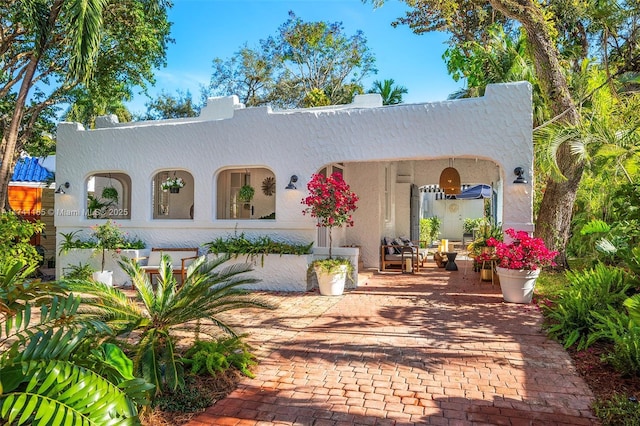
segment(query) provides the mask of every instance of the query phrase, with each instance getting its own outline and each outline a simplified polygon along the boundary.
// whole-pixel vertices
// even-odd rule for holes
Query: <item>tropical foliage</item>
[[[226,237],[220,237],[204,245],[210,253],[216,254],[227,253],[234,257],[241,255],[246,255],[250,257],[272,254],[279,254],[277,255],[290,254],[299,255],[310,254],[313,242],[305,244],[300,244],[282,241],[275,241],[268,235],[263,236],[249,237],[242,233]]]
[[[66,295],[66,288],[62,285],[32,281],[21,282],[16,273],[25,265],[18,261],[10,265],[0,263],[0,304],[2,308],[0,323],[0,418],[10,424],[48,425],[53,424],[85,425],[138,424],[138,406],[148,404],[147,394],[153,387],[143,380],[134,378],[127,366],[130,361],[117,346],[100,343],[101,336],[110,334],[110,329],[102,322],[85,318],[79,314],[80,298],[72,294]]]
[[[30,270],[24,271],[26,276],[33,272],[35,267],[43,260],[36,250],[34,246],[29,243],[34,234],[44,231],[44,224],[41,222],[30,222],[23,219],[12,212],[9,212],[0,214],[0,265],[21,262]]]
[[[382,81],[376,80],[373,83],[371,88],[368,93],[376,93],[381,95],[383,103],[383,105],[393,105],[402,103],[403,99],[403,94],[409,93],[407,87],[395,85],[395,81],[392,79],[387,79]]]
[[[100,283],[81,281],[69,282],[74,290],[91,295],[91,305],[86,306],[86,314],[90,314],[112,326],[118,339],[134,339],[134,374],[141,376],[156,386],[156,395],[168,390],[173,391],[184,388],[184,368],[176,347],[176,333],[178,327],[198,338],[200,321],[205,320],[233,336],[237,336],[232,328],[219,317],[221,313],[237,309],[253,307],[260,308],[273,308],[270,304],[242,290],[240,286],[259,281],[242,275],[252,269],[249,264],[224,265],[229,256],[210,260],[203,256],[194,261],[189,267],[184,282],[179,283],[174,274],[170,258],[165,255],[161,259],[157,281],[153,285],[148,276],[133,259],[128,259],[119,262],[130,278],[138,299],[133,300],[120,290]]]
[[[153,69],[163,64],[169,29],[166,12],[168,4],[164,1],[114,0],[28,1],[9,0],[0,2],[0,33],[4,34],[0,42],[0,107],[3,112],[0,149],[3,153],[0,169],[0,205],[4,208],[7,204],[7,186],[16,156],[23,148],[48,146],[51,150],[50,135],[53,131],[57,105],[77,104],[70,116],[90,125],[93,117],[99,114],[121,111],[122,101],[130,97],[133,87],[139,86],[144,88],[149,81],[153,81]]]

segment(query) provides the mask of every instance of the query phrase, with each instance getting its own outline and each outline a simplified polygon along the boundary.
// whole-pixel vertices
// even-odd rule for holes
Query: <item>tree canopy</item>
[[[61,105],[79,103],[74,117],[90,125],[95,115],[112,112],[111,107],[120,108],[122,100],[128,99],[134,86],[145,88],[148,82],[154,82],[152,69],[164,65],[166,46],[169,41],[169,27],[166,12],[169,4],[162,0],[4,0],[0,5],[0,106],[1,111],[0,122],[2,163],[0,167],[0,202],[2,207],[7,208],[7,192],[10,172],[20,151],[26,147],[37,148],[45,132],[53,132],[53,124],[49,121]]]
[[[364,34],[360,31],[351,36],[345,35],[342,23],[306,22],[289,11],[289,19],[277,29],[276,35],[260,40],[260,48],[251,48],[245,44],[234,56],[226,60],[216,58],[213,62],[214,71],[210,82],[210,93],[219,96],[236,94],[248,106],[268,104],[281,108],[287,108],[350,103],[355,93],[363,93],[362,80],[369,75],[376,72],[374,65],[375,59],[367,46]]]
[[[593,91],[586,93],[578,89],[574,75],[579,74],[586,60],[593,55],[608,77],[598,89],[608,85],[611,92],[620,95],[624,87],[636,82],[639,60],[637,21],[640,9],[638,2],[590,2],[586,1],[566,2],[557,0],[541,3],[530,0],[488,0],[477,2],[462,0],[404,0],[410,8],[404,17],[400,17],[394,25],[407,25],[417,34],[432,31],[447,31],[450,35],[450,48],[445,56],[452,75],[467,78],[468,93],[480,94],[487,83],[517,79],[530,80],[534,85],[537,125],[546,126],[550,122],[565,128],[584,128],[584,104],[590,100]],[[586,157],[573,152],[571,139],[565,139],[563,143],[553,146],[553,162],[556,172],[541,176],[546,179],[537,188],[542,195],[536,223],[536,232],[549,246],[561,251],[559,265],[566,266],[566,246],[570,234],[573,209],[585,167]],[[579,139],[585,136],[576,131],[573,135]],[[377,6],[385,0],[372,0]]]

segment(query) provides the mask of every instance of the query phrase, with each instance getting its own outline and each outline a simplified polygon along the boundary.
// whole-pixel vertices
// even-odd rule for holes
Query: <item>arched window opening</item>
[[[157,173],[154,177],[152,182],[153,206],[153,219],[193,219],[194,211],[194,181],[193,177],[189,172],[182,170],[166,170]]]
[[[275,175],[272,171],[265,168],[237,168],[224,170],[218,175],[217,182],[216,219],[252,219],[275,220],[275,193],[277,189]]]
[[[101,172],[89,176],[86,182],[87,197],[86,210],[86,217],[93,219],[131,219],[131,179],[127,174],[116,172]]]

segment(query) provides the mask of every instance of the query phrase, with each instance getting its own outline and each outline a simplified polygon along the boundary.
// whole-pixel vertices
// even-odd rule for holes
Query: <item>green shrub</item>
[[[33,235],[43,231],[45,225],[41,222],[29,222],[24,220],[12,212],[8,212],[0,214],[0,264],[4,265],[20,261],[24,263],[26,268],[37,267],[43,259],[37,252],[35,247],[29,243]]]
[[[250,370],[253,365],[256,365],[255,356],[249,352],[250,347],[241,341],[241,336],[212,341],[198,341],[186,352],[182,361],[186,366],[190,366],[191,374],[202,375],[207,373],[213,376],[226,370],[231,367],[235,368],[245,375],[252,378],[254,377]]]
[[[420,219],[420,237],[419,235],[420,241],[427,241],[427,245],[429,246],[436,240],[440,233],[441,221],[438,217],[434,216],[434,217]]]
[[[611,308],[607,314],[593,314],[598,321],[595,325],[596,332],[590,335],[589,344],[596,340],[607,340],[613,342],[613,348],[611,352],[604,355],[602,360],[609,364],[617,371],[624,375],[636,375],[640,374],[640,321],[638,321],[640,294],[626,300],[624,304],[627,308],[629,315]]]
[[[620,394],[616,394],[611,398],[605,401],[596,401],[593,406],[594,412],[601,421],[603,426],[636,426],[640,424],[640,405],[637,400]]]
[[[64,238],[60,245],[59,253],[61,254],[65,253],[71,249],[78,248],[78,249],[99,248],[99,242],[93,239],[82,239],[76,236],[82,231],[78,230],[77,231],[66,233],[59,233]],[[136,238],[123,237],[121,241],[116,244],[114,248],[124,250],[131,249],[133,250],[146,248],[146,244],[141,239]]]
[[[87,280],[91,279],[92,275],[96,270],[89,264],[80,263],[77,265],[72,265],[69,267],[70,271],[65,273],[63,278],[70,280]]]
[[[625,271],[621,268],[606,266],[599,264],[592,269],[576,272],[567,272],[569,287],[561,291],[555,304],[544,307],[547,320],[546,326],[548,334],[562,342],[566,348],[577,343],[577,349],[579,350],[588,346],[589,336],[597,331],[595,326],[599,321],[596,314],[605,315],[609,312],[609,307],[620,310],[630,287],[627,283]]]
[[[264,255],[273,254],[283,255],[284,254],[303,255],[310,254],[313,242],[306,244],[298,244],[272,240],[269,236],[261,236],[253,238],[247,238],[243,232],[241,234],[223,238],[223,237],[218,238],[211,242],[204,244],[208,251],[215,254],[227,253],[234,257],[241,255],[246,255],[249,257],[260,256],[263,258]]]

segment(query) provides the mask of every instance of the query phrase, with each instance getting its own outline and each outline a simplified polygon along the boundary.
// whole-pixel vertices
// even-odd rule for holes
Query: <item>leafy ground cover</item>
[[[624,374],[619,372],[610,364],[605,361],[605,357],[614,351],[614,343],[605,341],[598,341],[585,349],[579,350],[575,344],[566,350],[572,358],[577,371],[589,386],[595,397],[594,411],[604,425],[640,425],[640,376],[636,374]],[[552,300],[556,300],[567,284],[565,274],[544,272],[536,285],[536,301],[541,307],[550,305]]]

